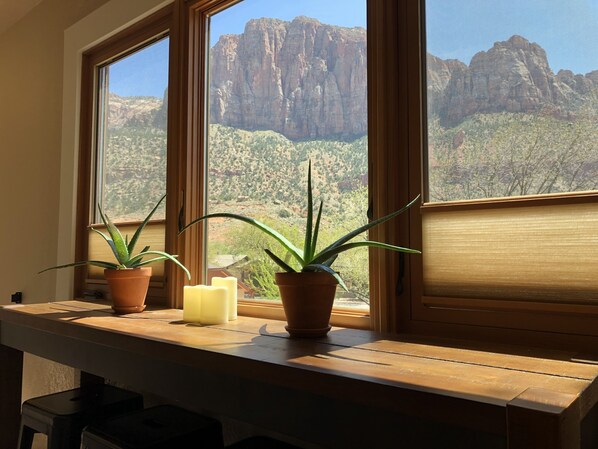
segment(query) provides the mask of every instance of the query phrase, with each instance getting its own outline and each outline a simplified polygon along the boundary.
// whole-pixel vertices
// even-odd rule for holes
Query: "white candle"
[[[228,320],[237,320],[237,297],[238,293],[237,286],[237,278],[230,276],[225,278],[217,277],[212,277],[212,286],[226,287],[228,291]]]
[[[222,324],[228,322],[228,302],[227,295],[228,291],[226,287],[207,286],[203,286],[201,302],[201,311],[200,322],[203,324]]]
[[[187,322],[200,322],[201,312],[202,286],[198,285],[199,286],[184,286],[183,297],[183,320]]]

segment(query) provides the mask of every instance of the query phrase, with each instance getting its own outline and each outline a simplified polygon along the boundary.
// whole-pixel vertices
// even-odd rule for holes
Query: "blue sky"
[[[514,34],[519,34],[543,47],[546,51],[550,65],[555,73],[560,69],[569,69],[577,73],[585,73],[598,69],[598,0],[426,0],[426,19],[428,51],[444,59],[458,59],[468,64],[475,53],[491,48],[494,42],[506,40]],[[300,15],[314,17],[322,22],[347,27],[360,26],[365,27],[365,0],[245,0],[211,17],[210,29],[212,46],[221,34],[242,34],[246,22],[252,18],[271,17],[288,20]],[[167,40],[112,65],[110,76],[110,90],[120,95],[139,95],[162,96],[167,82]]]
[[[221,12],[212,17],[210,27],[211,45],[215,44],[221,34],[239,34],[243,32],[246,22],[253,18],[270,17],[289,21],[296,17],[301,15],[315,18],[324,23],[348,27],[360,26],[366,28],[366,0],[245,0],[228,9]]]
[[[162,98],[168,81],[168,51],[169,39],[165,38],[160,41],[143,49],[142,50],[112,64],[109,67],[109,91],[118,95],[125,96],[152,96]]]
[[[453,58],[469,64],[472,56],[479,51],[491,48],[495,41],[505,41],[514,34],[519,34],[531,41],[537,43],[546,50],[550,66],[555,73],[560,69],[567,69],[584,74],[593,70],[598,70],[598,0],[426,0],[427,47],[429,52],[444,59]]]

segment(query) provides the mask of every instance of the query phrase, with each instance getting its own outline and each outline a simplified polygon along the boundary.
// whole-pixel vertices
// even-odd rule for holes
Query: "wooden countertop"
[[[506,438],[509,447],[580,448],[580,422],[594,407],[598,399],[598,365],[567,352],[537,350],[408,336],[389,336],[369,331],[333,328],[328,337],[316,340],[290,339],[284,329],[284,322],[246,317],[222,325],[202,326],[183,323],[181,310],[149,310],[139,314],[116,316],[107,304],[75,301],[9,306],[0,309],[0,344],[53,359],[102,376],[129,381],[143,363],[163,380],[139,380],[138,385],[185,402],[186,393],[176,387],[193,381],[184,377],[197,375],[198,382],[213,382],[214,394],[232,383],[251,389],[293,392],[307,401],[311,398],[325,398],[345,407],[362,407],[392,416],[409,416]],[[253,421],[242,405],[220,404],[216,398],[206,398],[205,408],[239,419]],[[298,425],[278,423],[278,429],[305,437]],[[320,440],[320,434],[314,430],[313,442],[325,445],[335,444]],[[266,413],[255,423],[261,425],[273,417]]]

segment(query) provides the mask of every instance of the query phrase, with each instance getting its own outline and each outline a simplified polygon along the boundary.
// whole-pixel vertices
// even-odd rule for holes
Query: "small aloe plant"
[[[314,225],[314,212],[310,160],[308,169],[307,192],[307,219],[303,250],[298,248],[280,233],[262,222],[246,216],[229,213],[219,213],[209,214],[195,219],[185,226],[179,225],[179,234],[196,223],[212,218],[229,218],[239,220],[254,226],[273,238],[281,244],[284,248],[299,264],[301,272],[310,272],[319,271],[328,273],[335,278],[344,289],[349,290],[340,276],[331,266],[339,254],[349,250],[361,247],[374,247],[407,253],[422,254],[417,250],[393,245],[380,242],[367,240],[355,242],[349,242],[354,238],[368,230],[401,214],[419,200],[419,195],[403,208],[366,224],[341,237],[333,243],[318,251],[317,249],[318,237],[323,207],[323,201],[320,202],[318,211]],[[298,272],[266,247],[265,252],[277,265],[287,272]]]
[[[141,252],[135,254],[134,251],[138,240],[143,230],[166,196],[164,194],[158,202],[141,224],[140,224],[129,242],[127,234],[124,238],[120,231],[107,215],[103,212],[101,206],[98,204],[100,216],[109,234],[106,234],[93,228],[90,229],[101,236],[110,247],[115,257],[117,262],[93,260],[81,261],[47,268],[39,272],[40,273],[54,269],[57,269],[87,265],[91,265],[115,270],[137,268],[152,263],[164,260],[170,260],[184,270],[190,280],[190,274],[187,268],[177,260],[178,255],[171,255],[163,251],[151,250],[149,246],[144,247]],[[149,256],[157,256],[150,259],[142,260]]]

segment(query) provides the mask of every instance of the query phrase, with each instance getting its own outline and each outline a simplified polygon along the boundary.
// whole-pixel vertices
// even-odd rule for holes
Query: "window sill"
[[[281,303],[272,303],[253,301],[239,301],[238,308],[239,315],[256,318],[261,318],[285,321],[285,316]],[[371,321],[369,316],[362,312],[346,309],[334,309],[331,318],[330,323],[335,326],[367,330],[371,328]]]

